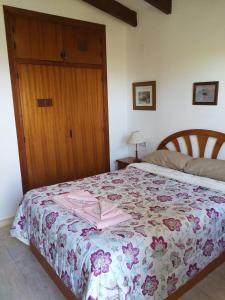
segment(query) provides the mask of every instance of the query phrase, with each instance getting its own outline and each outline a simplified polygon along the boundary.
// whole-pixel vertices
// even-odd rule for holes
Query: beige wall
[[[109,111],[110,146],[111,162],[111,168],[115,167],[114,162],[116,158],[122,157],[127,155],[127,149],[124,143],[124,137],[127,132],[127,122],[126,115],[127,111],[126,94],[126,26],[121,22],[78,0],[0,0],[0,121],[0,142],[1,140],[0,154],[0,220],[13,216],[19,201],[22,195],[21,184],[21,178],[19,164],[14,114],[7,53],[3,13],[2,5],[8,5],[72,18],[106,24],[107,41],[108,87]]]
[[[149,5],[139,14],[139,25],[138,29],[128,28],[127,41],[128,107],[128,132],[139,129],[143,131],[150,141],[152,149],[167,135],[176,131],[191,128],[202,128],[218,130],[225,132],[225,28],[224,24],[225,18],[225,0],[173,0],[173,13],[169,17]],[[137,81],[147,81],[150,80],[157,80],[157,111],[132,111],[131,83]],[[219,91],[218,106],[213,107],[205,106],[192,106],[192,82],[220,81]]]

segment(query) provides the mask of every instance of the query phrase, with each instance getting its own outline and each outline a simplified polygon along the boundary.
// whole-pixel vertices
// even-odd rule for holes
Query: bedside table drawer
[[[136,163],[137,163],[137,162],[135,157],[129,157],[125,158],[116,160],[117,164],[117,166],[119,170],[122,169],[126,168],[129,164]],[[141,162],[141,160],[137,161],[140,162]]]
[[[122,169],[126,168],[129,164],[129,163],[121,161],[117,161],[118,168],[119,170]]]

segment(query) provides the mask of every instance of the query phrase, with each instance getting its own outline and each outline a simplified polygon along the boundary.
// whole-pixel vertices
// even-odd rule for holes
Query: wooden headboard
[[[177,152],[182,152],[179,140],[181,140],[178,138],[183,138],[184,141],[186,145],[188,155],[193,156],[193,146],[192,141],[190,137],[192,136],[196,136],[199,150],[199,157],[205,157],[205,152],[207,143],[209,139],[209,138],[213,138],[216,140],[213,149],[212,148],[211,158],[215,159],[217,158],[221,148],[225,142],[225,133],[210,130],[198,129],[190,129],[192,130],[187,130],[178,132],[171,135],[164,139],[159,145],[157,149],[159,150],[164,149],[170,149],[166,146],[170,143],[174,145]]]

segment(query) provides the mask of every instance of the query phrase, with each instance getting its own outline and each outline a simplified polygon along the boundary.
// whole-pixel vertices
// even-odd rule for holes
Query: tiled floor
[[[28,247],[15,239],[9,237],[9,227],[0,229],[0,300],[61,300],[65,299],[46,273],[39,264],[31,253]],[[181,300],[225,300],[225,263],[224,263],[206,278],[181,298]]]

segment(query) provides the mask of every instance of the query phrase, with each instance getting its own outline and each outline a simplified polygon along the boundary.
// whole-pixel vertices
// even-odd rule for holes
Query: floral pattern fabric
[[[45,258],[68,288],[79,298],[87,300],[93,299],[106,300],[164,299],[187,281],[225,250],[225,194],[214,190],[165,177],[134,167],[130,167],[124,170],[107,173],[79,180],[31,190],[24,197],[17,212],[11,231],[11,235],[28,244],[33,243]],[[133,219],[103,230],[98,230],[72,213],[57,205],[52,199],[52,196],[69,192],[75,189],[83,189],[88,191],[100,200],[105,199],[116,202],[119,207],[130,213]]]

